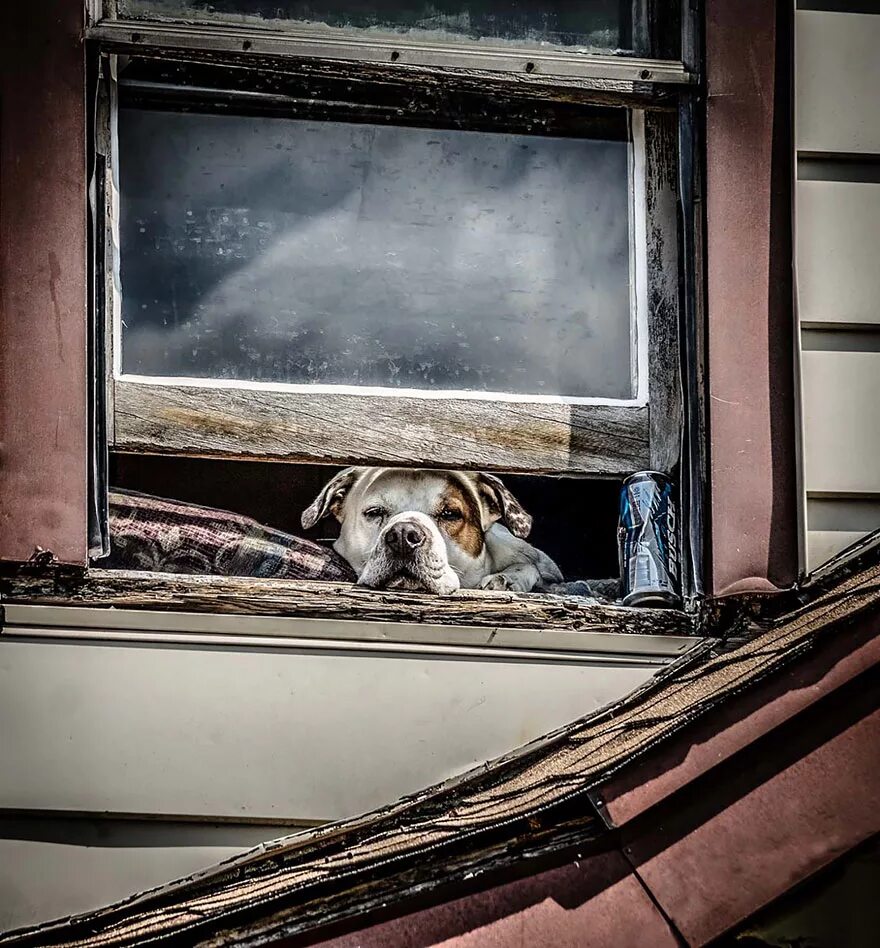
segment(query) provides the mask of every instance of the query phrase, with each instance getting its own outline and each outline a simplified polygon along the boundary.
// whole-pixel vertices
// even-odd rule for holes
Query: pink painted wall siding
[[[707,272],[712,555],[711,592],[718,593],[788,587],[798,578],[794,341],[791,263],[791,193],[790,86],[787,76],[787,35],[777,44],[777,4],[761,0],[708,0],[706,5],[707,115]]]
[[[0,560],[26,560],[38,545],[53,552],[64,563],[87,562],[87,241],[85,97],[82,0],[41,0],[4,6],[0,46],[0,298]]]

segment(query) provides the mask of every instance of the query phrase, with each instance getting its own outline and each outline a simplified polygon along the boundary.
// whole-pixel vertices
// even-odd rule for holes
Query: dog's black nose
[[[385,542],[394,553],[401,554],[416,549],[424,544],[426,540],[426,535],[422,526],[412,521],[402,521],[390,526],[385,535]]]

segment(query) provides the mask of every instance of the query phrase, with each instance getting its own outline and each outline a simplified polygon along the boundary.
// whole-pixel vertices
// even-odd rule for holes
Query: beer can
[[[624,605],[676,606],[679,602],[679,566],[677,520],[671,480],[662,473],[647,471],[633,474],[624,481],[621,492],[618,536],[623,598]]]

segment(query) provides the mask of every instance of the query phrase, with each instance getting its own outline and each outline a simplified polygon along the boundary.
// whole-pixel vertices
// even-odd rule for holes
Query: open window
[[[595,2],[569,6],[444,3],[405,9],[398,4],[202,3],[195,0],[122,0],[107,4],[89,32],[99,66],[95,138],[102,190],[103,239],[95,242],[106,377],[104,393],[110,485],[236,512],[296,534],[300,514],[331,475],[348,464],[461,469],[501,474],[536,520],[531,540],[558,562],[567,580],[602,579],[617,575],[616,503],[621,479],[637,470],[656,469],[673,478],[681,511],[679,547],[691,553],[682,582],[686,600],[699,590],[698,507],[692,489],[701,449],[687,416],[695,404],[693,326],[692,154],[688,104],[693,80],[690,23],[675,3]],[[332,540],[324,522],[310,538]]]

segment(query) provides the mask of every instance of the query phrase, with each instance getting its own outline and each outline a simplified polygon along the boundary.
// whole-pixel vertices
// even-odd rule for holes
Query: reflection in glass
[[[312,25],[363,29],[428,41],[484,40],[496,44],[514,43],[519,46],[541,45],[591,47],[602,50],[631,49],[632,0],[524,0],[472,0],[372,0],[368,4],[355,0],[184,0],[119,0],[119,16],[152,16],[246,23],[276,27]]]
[[[271,118],[185,114],[122,108],[119,123],[121,194],[121,273],[123,296],[123,371],[132,374],[574,396],[632,397],[631,376],[628,144],[624,142]]]

